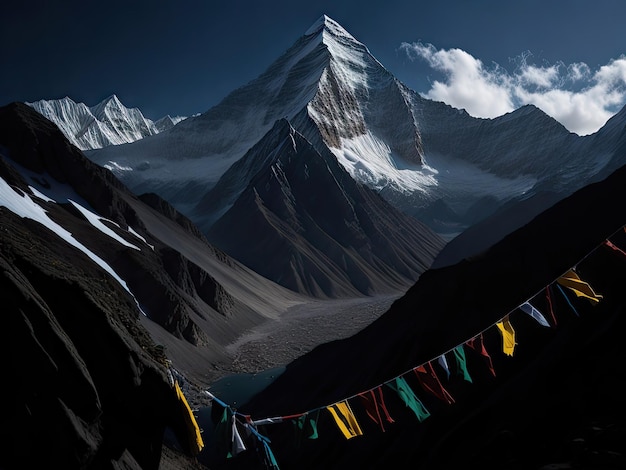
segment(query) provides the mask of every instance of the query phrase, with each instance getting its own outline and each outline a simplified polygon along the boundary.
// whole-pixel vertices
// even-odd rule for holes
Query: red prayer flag
[[[445,388],[444,388],[435,372],[431,362],[427,362],[426,364],[417,367],[413,369],[423,388],[430,392],[438,398],[450,404],[455,402],[453,398]]]
[[[625,258],[626,258],[626,252],[620,248],[618,247],[610,241],[609,240],[605,240],[604,245],[608,247],[616,253],[620,255]]]
[[[384,401],[381,387],[380,386],[375,389],[360,393],[359,396],[363,404],[367,414],[373,421],[380,425],[383,432],[385,432],[384,426],[380,411],[382,410],[388,423],[394,423],[394,421],[389,414]]]
[[[552,318],[555,327],[556,325],[557,327],[557,321],[554,312],[552,300],[551,295],[550,285],[546,286],[546,297],[549,309],[550,314]]]
[[[493,365],[492,360],[484,345],[483,336],[481,332],[480,334],[469,340],[465,343],[470,347],[479,353],[485,358],[489,368],[495,378],[496,374]]]

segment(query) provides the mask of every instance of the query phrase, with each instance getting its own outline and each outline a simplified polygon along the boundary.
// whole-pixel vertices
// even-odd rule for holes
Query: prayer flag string
[[[483,334],[494,327],[498,328],[502,336],[504,355],[513,356],[515,345],[515,333],[509,317],[517,308],[529,315],[543,327],[550,327],[549,323],[541,312],[529,302],[544,290],[550,316],[555,326],[557,325],[551,289],[553,285],[560,291],[569,307],[579,316],[577,311],[563,288],[567,288],[575,293],[577,297],[583,297],[596,304],[603,298],[588,283],[580,279],[574,266],[566,271],[521,304],[469,339],[431,359],[388,380],[371,388],[330,404],[297,414],[252,420],[250,416],[240,413],[207,390],[203,391],[212,400],[224,408],[223,421],[225,426],[229,416],[233,416],[230,425],[231,442],[229,456],[244,451],[246,448],[236,424],[239,423],[252,433],[263,446],[266,457],[266,464],[269,468],[278,469],[278,464],[269,446],[270,440],[257,431],[257,426],[281,423],[288,420],[294,420],[302,432],[307,421],[312,429],[309,439],[317,439],[317,421],[320,410],[328,410],[344,436],[349,439],[363,434],[348,401],[359,397],[369,417],[385,431],[381,410],[389,424],[394,422],[389,413],[384,402],[382,390],[383,385],[393,389],[407,406],[412,409],[420,422],[431,415],[403,377],[411,371],[415,373],[422,388],[449,404],[454,404],[454,400],[441,383],[431,363],[436,360],[450,378],[450,372],[445,354],[452,354],[455,359],[458,373],[468,382],[472,382],[467,367],[463,346],[467,345],[481,355],[486,361],[492,376],[496,375],[491,358],[484,345]],[[626,252],[616,247],[609,239],[615,232],[581,259],[577,265],[597,250],[599,246],[606,246],[626,257]],[[316,412],[315,419],[308,417]],[[618,229],[626,231],[626,225]]]

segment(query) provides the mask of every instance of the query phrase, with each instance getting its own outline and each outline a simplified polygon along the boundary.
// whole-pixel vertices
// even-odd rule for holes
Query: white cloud
[[[418,56],[426,60],[431,68],[444,73],[447,81],[434,81],[426,97],[439,101],[445,102],[453,106],[466,109],[469,113],[479,117],[496,117],[514,109],[514,105],[507,90],[508,76],[500,70],[496,65],[492,71],[485,68],[482,62],[461,49],[437,50],[431,44],[425,45],[418,43],[410,45],[406,44],[402,46],[410,56]]]
[[[544,67],[540,67],[529,65],[522,70],[519,77],[521,82],[531,86],[536,86],[540,88],[549,88],[555,85],[559,78],[559,71],[558,66]]]
[[[414,43],[404,43],[401,47],[411,59],[424,59],[432,69],[442,74],[443,79],[433,81],[425,97],[464,109],[473,116],[487,118],[497,117],[522,105],[533,104],[563,124],[568,130],[583,135],[595,132],[626,103],[626,55],[611,61],[594,72],[585,63],[538,65],[530,63],[531,54],[526,52],[515,59],[516,67],[512,73],[497,64],[486,66],[478,59],[460,49],[436,49],[432,44]]]
[[[591,74],[590,69],[587,64],[583,63],[576,63],[570,64],[567,68],[567,75],[569,80],[575,82],[583,80],[587,80]]]

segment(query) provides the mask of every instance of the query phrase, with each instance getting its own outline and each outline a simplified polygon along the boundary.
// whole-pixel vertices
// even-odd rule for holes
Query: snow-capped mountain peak
[[[325,15],[323,18],[323,26],[316,32],[318,40],[326,46],[330,54],[330,60],[340,64],[342,74],[341,78],[345,80],[355,88],[368,86],[367,74],[368,62],[374,59],[374,63],[380,65],[369,52],[365,45],[358,41],[340,25],[336,22]]]
[[[41,100],[27,104],[55,123],[73,144],[83,150],[95,149],[115,145],[132,142],[168,129],[184,118],[178,118],[178,122],[170,118],[171,123],[161,120],[157,121],[159,125],[144,116],[138,108],[128,108],[124,106],[117,96],[113,94],[96,105],[89,107],[83,103],[77,103],[68,97],[56,100]]]
[[[530,107],[493,119],[477,119],[460,110],[424,98],[401,83],[356,39],[334,20],[324,14],[257,78],[230,93],[223,101],[200,116],[187,119],[169,132],[147,138],[121,148],[108,147],[88,154],[94,161],[111,169],[135,191],[157,193],[185,213],[192,209],[218,181],[225,172],[269,132],[276,120],[285,119],[320,153],[329,150],[354,179],[374,189],[408,213],[422,216],[441,231],[453,233],[484,216],[511,199],[528,195],[542,187],[559,190],[580,177],[580,172],[596,174],[598,164],[586,163],[583,170],[570,171],[572,156],[586,161],[578,139],[538,110]],[[615,145],[611,142],[604,153],[603,161],[610,159]]]
[[[380,188],[390,185],[404,187],[403,178],[397,174],[397,169],[409,166],[421,167],[423,163],[423,154],[420,137],[405,89],[382,65],[370,52],[367,47],[356,39],[334,20],[324,15],[308,30],[308,35],[319,40],[328,51],[328,62],[319,80],[317,93],[308,105],[308,114],[315,122],[325,142],[353,177],[374,187]]]
[[[405,178],[406,168],[421,169],[423,164],[423,149],[408,90],[387,71],[365,46],[332,19],[324,14],[281,56],[257,78],[230,93],[222,102],[196,118],[187,119],[169,133],[144,139],[122,149],[110,147],[89,154],[93,160],[112,169],[134,190],[155,192],[185,211],[196,203],[233,163],[238,160],[271,129],[275,121],[286,118],[313,146],[329,148],[352,177],[377,189],[391,186],[405,191],[424,190],[420,182],[430,179],[430,171],[425,177]],[[176,161],[175,169],[171,168],[170,161]],[[161,173],[167,167],[167,176]]]
[[[95,111],[99,108],[107,107],[124,108],[126,107],[120,102],[120,101],[116,94],[112,94],[93,107],[91,108]]]
[[[130,111],[130,108],[126,108],[121,102],[117,96],[118,95],[113,94],[103,100],[99,103],[92,107],[90,109],[94,115],[99,118],[102,118],[106,117],[107,113],[121,113],[125,112]]]
[[[182,116],[177,116],[173,117],[169,115],[167,115],[154,122],[156,129],[159,133],[169,129],[183,120],[187,118]]]
[[[324,14],[305,32],[304,36],[310,36],[322,33],[322,38],[325,40],[331,37],[343,37],[348,40],[356,42],[360,44],[353,36],[336,21]]]
[[[321,31],[327,26],[327,22],[329,23],[333,20],[324,14],[318,18],[307,30],[304,35],[307,36],[317,34]]]
[[[95,106],[91,108],[92,113],[97,119],[105,124],[112,132],[111,139],[113,144],[118,144],[132,142],[153,134],[158,132],[153,121],[145,118],[139,109],[135,108],[128,108],[123,105],[115,94],[113,94]]]

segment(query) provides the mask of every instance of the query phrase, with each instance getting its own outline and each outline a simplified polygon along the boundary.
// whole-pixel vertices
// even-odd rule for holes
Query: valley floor
[[[313,300],[290,308],[277,320],[269,320],[248,332],[227,347],[227,351],[234,359],[229,368],[232,373],[255,373],[268,369],[285,365],[323,343],[351,336],[372,322],[386,311],[402,293],[393,295],[335,300]]]
[[[311,300],[292,307],[275,320],[268,320],[249,331],[226,347],[227,352],[233,359],[230,363],[222,364],[215,370],[211,372],[212,382],[230,382],[228,378],[241,373],[252,375],[244,381],[233,381],[233,388],[247,388],[253,385],[257,373],[284,366],[323,343],[348,337],[364,328],[388,310],[392,303],[404,293],[399,292],[395,294],[349,299],[319,300]],[[170,442],[164,445],[161,466],[162,470],[173,468],[206,468],[193,458],[188,458],[172,448]],[[210,401],[203,391],[206,387],[189,381],[186,388],[187,398],[193,409],[200,410],[210,406]]]
[[[323,343],[348,337],[353,335],[368,325],[388,310],[391,304],[404,293],[398,292],[393,294],[345,299],[320,300],[310,299],[289,308],[276,319],[269,319],[247,331],[233,342],[225,346],[219,356],[209,352],[205,355],[198,354],[195,347],[183,341],[172,341],[167,331],[145,318],[140,318],[157,343],[169,340],[167,350],[174,363],[175,369],[182,373],[184,391],[191,407],[197,409],[210,405],[210,400],[203,392],[219,381],[237,374],[255,374],[271,369],[282,367]]]

